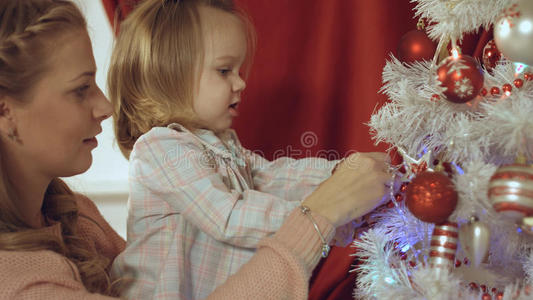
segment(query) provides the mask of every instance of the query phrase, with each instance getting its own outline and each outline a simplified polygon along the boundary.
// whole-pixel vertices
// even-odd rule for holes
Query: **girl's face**
[[[54,48],[48,64],[48,69],[42,78],[29,92],[25,104],[15,104],[11,106],[13,123],[16,127],[19,141],[9,141],[11,169],[17,169],[23,172],[21,176],[34,176],[38,178],[50,178],[75,175],[86,171],[92,163],[91,151],[97,146],[96,135],[102,131],[100,123],[112,113],[111,105],[95,83],[95,77],[96,67],[88,34],[84,31],[77,31],[60,38],[53,44]]]
[[[241,93],[246,85],[241,77],[240,70],[246,57],[247,41],[244,25],[239,18],[224,11],[208,7],[200,7],[199,11],[203,29],[204,57],[203,64],[200,68],[200,75],[193,104],[194,110],[205,127],[215,132],[219,132],[229,128],[232,123],[232,119],[238,115],[237,109],[241,99]]]

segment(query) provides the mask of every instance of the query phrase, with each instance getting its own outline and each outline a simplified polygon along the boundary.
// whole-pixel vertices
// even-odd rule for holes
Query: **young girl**
[[[245,17],[237,11],[231,0],[185,0],[175,1],[145,0],[122,24],[112,58],[109,76],[109,93],[114,109],[116,135],[122,152],[130,161],[130,189],[127,248],[114,262],[114,271],[120,276],[132,280],[125,296],[141,299],[177,298],[182,299],[203,299],[252,257],[260,239],[277,231],[291,211],[300,205],[302,200],[329,176],[338,162],[315,158],[298,160],[283,158],[271,162],[244,149],[230,126],[237,115],[242,93],[245,87],[242,71],[247,69],[253,48],[253,33]],[[360,216],[374,208],[378,201],[374,200],[361,211]],[[383,164],[384,156],[375,155],[378,164]],[[382,191],[381,184],[373,186]]]

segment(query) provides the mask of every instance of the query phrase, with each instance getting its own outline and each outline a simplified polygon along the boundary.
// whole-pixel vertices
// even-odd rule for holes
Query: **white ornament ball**
[[[503,15],[494,25],[494,39],[498,48],[505,57],[512,61],[523,63],[529,65],[533,65],[533,0],[519,0],[503,11]]]

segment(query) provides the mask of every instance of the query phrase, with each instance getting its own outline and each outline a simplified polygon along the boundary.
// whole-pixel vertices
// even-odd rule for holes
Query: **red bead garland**
[[[505,83],[502,87],[503,92],[506,94],[507,94],[511,93],[512,89],[512,88],[511,84],[506,83],[506,85]]]

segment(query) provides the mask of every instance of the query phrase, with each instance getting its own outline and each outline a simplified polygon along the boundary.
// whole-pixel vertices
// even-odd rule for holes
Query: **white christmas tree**
[[[398,59],[392,55],[383,72],[383,91],[391,99],[373,115],[369,124],[377,142],[386,142],[403,157],[403,164],[394,168],[395,185],[390,189],[390,204],[370,216],[373,225],[354,242],[358,264],[353,270],[359,272],[354,297],[361,299],[533,299],[533,205],[533,130],[533,67],[533,38],[533,0],[416,0],[415,16],[428,26],[403,39]],[[481,63],[461,52],[458,45],[465,34],[484,29],[494,29],[494,40],[485,46]],[[425,36],[436,42],[434,47],[422,40]]]

